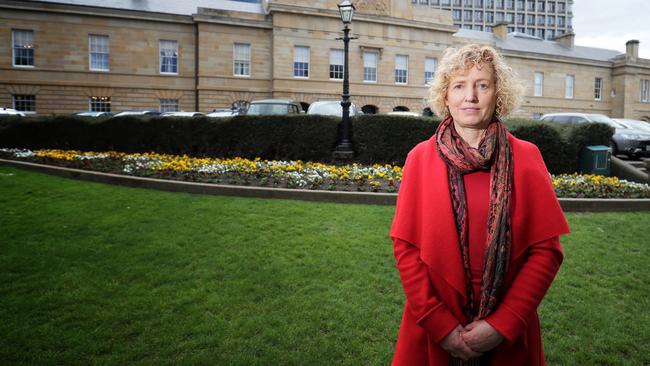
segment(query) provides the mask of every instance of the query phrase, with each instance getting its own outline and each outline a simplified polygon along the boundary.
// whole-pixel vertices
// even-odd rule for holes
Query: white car
[[[414,112],[408,111],[391,111],[393,112],[388,112],[387,115],[409,116],[412,117],[422,117],[422,114]]]
[[[329,115],[333,116],[342,117],[342,111],[341,100],[337,101],[317,101],[311,104],[307,110],[307,114]],[[351,118],[352,117],[363,113],[358,109],[356,105],[352,103],[350,106],[349,114]]]
[[[23,116],[24,118],[25,114],[24,113],[11,108],[0,107],[0,117],[11,116]]]
[[[222,109],[218,110],[215,110],[211,112],[206,115],[208,117],[229,117],[236,116],[241,114],[241,111],[238,109]]]
[[[205,114],[201,112],[189,112],[179,111],[177,112],[165,112],[161,114],[161,117],[201,117],[205,116]]]

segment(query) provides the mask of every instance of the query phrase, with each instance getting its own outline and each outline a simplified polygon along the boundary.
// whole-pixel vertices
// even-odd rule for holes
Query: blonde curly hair
[[[497,117],[507,116],[518,106],[523,92],[523,88],[512,68],[508,66],[494,48],[485,45],[473,44],[468,44],[459,49],[449,47],[444,53],[429,91],[428,105],[438,116],[445,118],[449,116],[449,111],[445,103],[445,99],[450,80],[456,74],[467,70],[474,66],[488,64],[493,67],[496,84],[496,104],[495,113]]]

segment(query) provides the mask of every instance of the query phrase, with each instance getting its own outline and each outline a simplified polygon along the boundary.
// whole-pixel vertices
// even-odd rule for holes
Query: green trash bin
[[[584,173],[610,176],[610,151],[608,146],[598,145],[596,146],[587,146],[581,151],[580,162],[580,172]]]

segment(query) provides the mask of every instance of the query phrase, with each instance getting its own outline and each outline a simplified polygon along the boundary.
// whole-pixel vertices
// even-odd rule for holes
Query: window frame
[[[252,62],[252,47],[250,43],[238,42],[233,42],[233,77],[243,77],[247,78],[251,77],[252,73],[252,68],[251,70]],[[238,46],[246,46],[248,59],[237,59],[238,55],[237,50]],[[248,73],[237,73],[242,67],[238,68],[238,62]]]
[[[88,53],[89,71],[107,72],[111,71],[110,70],[110,39],[108,35],[94,34],[88,34]],[[93,45],[92,43],[93,37],[99,38],[99,37],[107,39],[106,50],[108,51],[105,53],[97,52],[93,52]],[[106,62],[107,68],[93,68],[93,54],[97,54],[106,55]]]
[[[178,75],[180,67],[179,62],[179,49],[177,40],[163,39],[159,39],[159,73],[163,75]],[[175,56],[163,56],[163,42],[173,42],[175,45]],[[175,66],[176,71],[163,71],[164,62],[165,58],[170,58],[176,62],[172,65]],[[164,49],[167,50],[169,49]]]
[[[310,77],[310,66],[311,68],[310,61],[310,56],[311,51],[310,46],[295,45],[294,47],[293,58],[293,78],[300,79],[309,79]],[[306,49],[307,60],[308,61],[304,62],[297,61],[297,57],[298,55],[296,51],[300,48],[301,49]],[[307,67],[303,70],[306,71],[306,76],[295,75],[297,70],[296,66],[297,62],[302,64],[306,63]],[[299,69],[302,70],[304,69]]]
[[[12,94],[12,108],[16,110],[17,111],[22,112],[26,114],[36,114],[37,110],[36,101],[36,95],[34,94]],[[18,108],[17,109],[17,105],[16,101],[17,97],[32,97],[33,99],[33,110],[26,110]],[[26,101],[21,101],[19,102],[23,103]]]
[[[640,82],[640,102],[645,103],[650,103],[650,79],[641,79]]]
[[[178,99],[166,98],[160,98],[159,101],[159,111],[160,113],[171,112],[176,112],[181,111],[180,106],[180,100]],[[173,106],[174,108],[175,109],[162,108],[165,106]]]
[[[88,111],[93,112],[111,112],[111,98],[109,97],[104,97],[92,96],[87,98],[89,103],[88,107]],[[100,106],[100,108],[95,108],[94,110],[93,106]],[[104,108],[107,104],[108,108]]]
[[[573,74],[566,74],[565,77],[565,99],[575,99],[575,75]],[[571,82],[571,86],[569,89],[569,79]],[[570,95],[569,91],[571,91]]]
[[[544,91],[544,74],[545,73],[536,71],[534,74],[534,91],[533,95],[536,97],[543,97]]]
[[[595,77],[594,80],[594,100],[598,101],[602,101],[602,93],[603,79],[599,77]]]
[[[430,85],[433,80],[435,76],[436,71],[438,67],[438,59],[434,57],[425,57],[425,64],[424,77],[425,85]],[[429,62],[433,62],[433,71],[428,70]],[[432,74],[430,78],[427,77],[429,73]]]
[[[333,81],[342,81],[344,78],[345,67],[344,64],[344,49],[332,48],[331,47],[329,57],[329,79]],[[337,59],[340,55],[341,60],[341,64],[333,64],[332,62],[335,54],[337,54]],[[340,73],[340,77],[332,77],[333,73],[336,75]],[[340,66],[340,71],[337,69],[333,70],[333,66],[335,67]]]
[[[369,50],[365,50],[363,53],[363,70],[364,68],[363,77],[363,82],[368,83],[376,83],[378,82],[378,78],[379,72],[378,73],[379,57],[379,52],[377,51]],[[375,55],[374,74],[374,80],[366,79],[366,77],[368,74],[366,69],[371,69],[371,67],[367,67],[366,64],[366,55],[368,54],[373,54]]]
[[[12,42],[11,46],[12,48],[12,67],[21,68],[35,68],[35,34],[34,30],[28,29],[12,29],[11,36]],[[17,51],[16,42],[16,34],[17,32],[31,33],[31,48],[27,48],[32,52],[30,52],[31,64],[25,65],[20,65],[16,64],[16,49]]]
[[[400,85],[407,85],[409,81],[409,56],[407,55],[397,54],[395,55],[395,59],[394,78],[395,84]],[[399,69],[397,68],[398,64],[398,59],[400,58],[405,58],[406,64],[406,69]],[[405,71],[405,76],[404,74],[405,82],[399,82],[398,79],[398,71]],[[399,75],[400,79],[403,75]]]

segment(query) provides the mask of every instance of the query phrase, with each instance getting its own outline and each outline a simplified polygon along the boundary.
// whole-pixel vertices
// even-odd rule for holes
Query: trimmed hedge
[[[153,151],[161,153],[196,156],[259,158],[273,160],[295,160],[332,162],[332,152],[336,145],[339,119],[325,116],[300,115],[296,116],[238,116],[230,118],[172,118],[131,116],[103,119],[72,116],[44,117],[13,117],[0,120],[0,147],[38,149],[44,148],[71,149],[86,151],[120,151],[130,153]],[[365,115],[353,119],[352,128],[356,162],[367,164],[384,163],[402,165],[409,151],[418,143],[431,137],[439,124],[438,120],[428,117],[409,117],[386,115]],[[614,129],[602,124],[586,124],[568,127],[562,127],[530,120],[510,119],[505,121],[513,136],[535,143],[539,148],[549,169],[554,174],[576,172],[579,165],[579,152],[586,145],[609,145]]]

